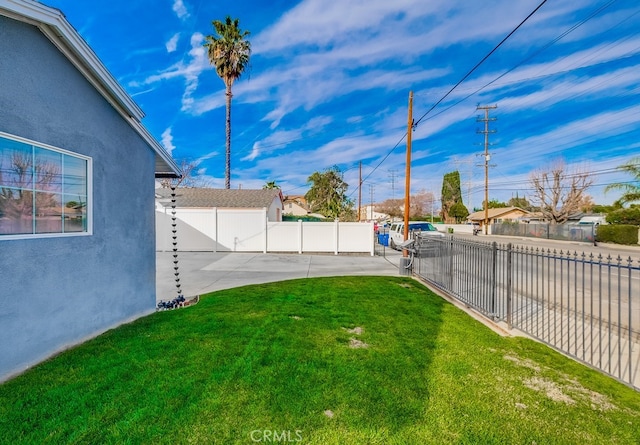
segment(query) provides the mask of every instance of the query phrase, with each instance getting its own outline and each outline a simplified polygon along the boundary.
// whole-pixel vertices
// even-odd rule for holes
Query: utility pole
[[[489,196],[488,192],[489,182],[488,174],[490,155],[488,150],[489,146],[489,134],[497,132],[494,130],[489,130],[489,121],[494,121],[498,118],[489,118],[489,110],[498,108],[496,104],[492,106],[477,106],[477,110],[484,110],[484,118],[478,117],[476,122],[484,122],[484,130],[478,130],[478,133],[484,134],[484,164],[485,176],[484,221],[484,232],[486,236],[488,233],[488,222],[489,224],[488,209]]]
[[[389,175],[391,179],[392,195],[392,199],[395,199],[395,183],[396,171],[395,169],[391,169],[387,171],[389,171]]]
[[[472,213],[473,209],[471,194],[471,189],[473,177],[473,159],[462,160],[454,157],[452,161],[454,163],[455,167],[461,174],[461,183],[463,182],[463,178],[462,173],[464,173],[467,179],[467,207]],[[461,170],[460,165],[466,165],[466,170]],[[461,188],[462,190],[462,183]]]
[[[408,111],[408,121],[407,138],[406,161],[405,188],[404,213],[404,229],[403,238],[405,242],[408,239],[409,231],[410,200],[410,177],[411,155],[411,149],[413,125],[412,111],[413,105],[413,93],[411,90],[409,94]],[[403,249],[403,257],[408,257],[408,253],[406,249]]]
[[[369,210],[370,218],[368,219],[372,220],[373,218],[373,211],[374,191],[374,185],[370,184],[369,186],[370,192],[370,212]]]
[[[431,222],[433,225],[434,219],[434,206],[435,194],[431,191],[431,212]]]
[[[362,161],[360,161],[359,164],[359,177],[358,198],[358,222],[362,221],[361,220],[362,199]]]

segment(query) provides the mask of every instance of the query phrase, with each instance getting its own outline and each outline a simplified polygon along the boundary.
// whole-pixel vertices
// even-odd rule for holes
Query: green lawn
[[[640,394],[539,344],[526,339],[501,337],[411,279],[397,277],[343,277],[298,280],[233,289],[204,296],[198,305],[185,309],[157,313],[109,332],[40,365],[0,387],[0,444],[78,443],[206,443],[423,444],[427,443],[512,444],[640,443]]]

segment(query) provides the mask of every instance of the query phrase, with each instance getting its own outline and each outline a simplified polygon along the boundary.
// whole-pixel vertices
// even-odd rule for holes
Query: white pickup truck
[[[431,223],[420,221],[409,221],[409,233],[420,232],[425,235],[431,236],[444,237],[445,235],[437,230]],[[391,224],[389,231],[389,246],[393,249],[397,249],[397,246],[404,242],[404,222],[397,222]]]

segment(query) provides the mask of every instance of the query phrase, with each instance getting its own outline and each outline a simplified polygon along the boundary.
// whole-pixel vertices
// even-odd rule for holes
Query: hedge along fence
[[[597,229],[597,241],[628,245],[638,244],[639,236],[638,238],[639,227],[635,225],[609,224],[611,225],[599,225]]]

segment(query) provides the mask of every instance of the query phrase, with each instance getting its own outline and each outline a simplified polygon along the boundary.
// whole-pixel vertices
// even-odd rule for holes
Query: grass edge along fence
[[[435,239],[417,235],[414,271],[418,276],[494,321],[505,322],[509,329],[516,329],[640,391],[640,262],[633,259],[554,250],[488,243],[457,238]]]

